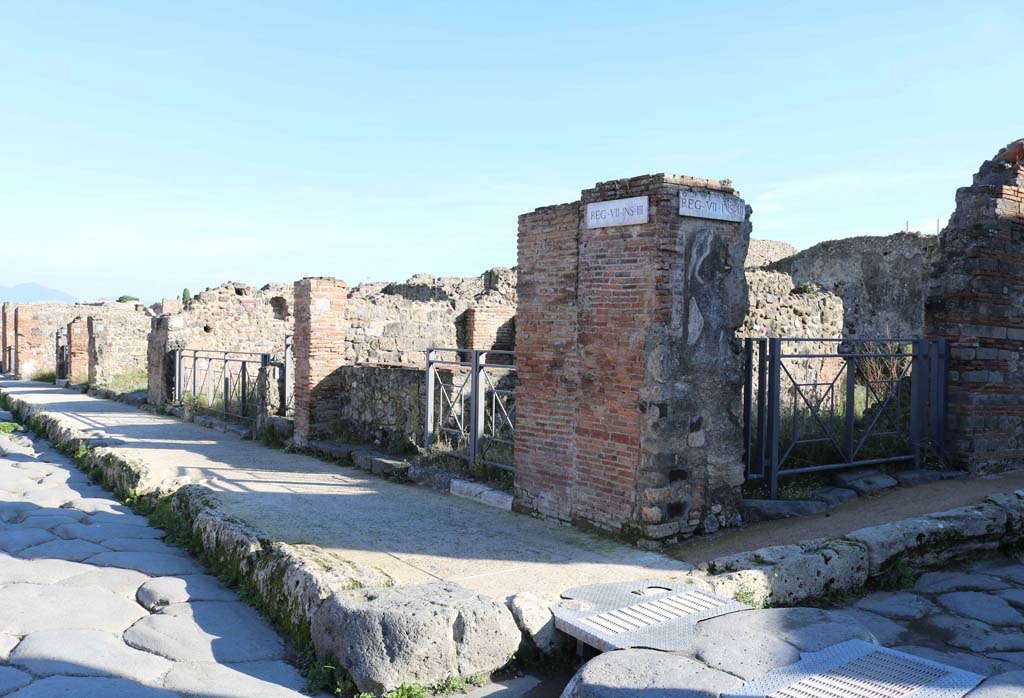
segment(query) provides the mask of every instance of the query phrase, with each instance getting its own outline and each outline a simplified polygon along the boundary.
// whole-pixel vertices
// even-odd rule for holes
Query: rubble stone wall
[[[955,212],[939,239],[939,248],[929,281],[926,314],[928,336],[949,340],[946,437],[947,456],[978,471],[1024,466],[1024,138],[1002,150],[993,160],[983,163],[971,186],[957,190]]]
[[[852,338],[899,337],[909,338],[920,337],[924,330],[924,303],[926,282],[931,254],[937,243],[936,236],[913,233],[899,233],[889,236],[868,236],[826,241],[769,265],[770,270],[790,274],[796,287],[814,284],[841,297],[844,308],[844,336]]]
[[[784,242],[768,240],[755,240],[751,239],[744,267],[748,269],[760,269],[768,266],[773,263],[797,254],[797,250],[793,245]]]
[[[117,378],[137,375],[147,370],[148,339],[152,317],[148,312],[113,313],[105,316],[89,316],[88,321],[88,381],[91,386],[110,387]]]
[[[150,404],[165,404],[171,396],[174,372],[173,359],[175,350],[186,349],[265,353],[280,357],[284,354],[286,338],[293,333],[294,290],[291,284],[270,284],[258,289],[239,283],[229,282],[197,294],[181,312],[162,315],[152,320],[147,353]]]

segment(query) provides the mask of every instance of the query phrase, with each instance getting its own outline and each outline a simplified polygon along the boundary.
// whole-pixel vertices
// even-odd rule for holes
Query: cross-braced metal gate
[[[250,421],[254,421],[262,410],[266,414],[288,415],[292,404],[291,338],[286,339],[284,357],[278,360],[268,353],[192,349],[176,350],[174,357],[174,400],[176,404],[188,406],[190,410]]]
[[[490,351],[435,348],[427,350],[425,431],[424,442],[428,448],[441,441],[452,453],[472,463],[479,463],[506,470],[512,470],[515,421],[514,387],[517,379],[513,351]]]
[[[742,340],[746,373],[744,389],[744,429],[746,480],[766,480],[769,496],[776,497],[782,476],[888,463],[903,463],[917,469],[927,451],[940,455],[944,436],[946,357],[946,340],[894,339],[755,338]]]

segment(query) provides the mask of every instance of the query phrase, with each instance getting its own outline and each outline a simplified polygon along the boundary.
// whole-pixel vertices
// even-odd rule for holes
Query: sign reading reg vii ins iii
[[[645,224],[649,221],[649,200],[647,196],[589,203],[586,209],[587,227],[591,229],[618,226]]]
[[[684,191],[679,193],[679,214],[685,216],[725,221],[742,222],[745,218],[745,204],[740,198],[717,191]]]

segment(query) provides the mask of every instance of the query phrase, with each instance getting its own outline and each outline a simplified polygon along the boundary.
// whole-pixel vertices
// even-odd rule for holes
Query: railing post
[[[924,340],[915,340],[912,345],[911,377],[910,435],[913,461],[912,466],[914,470],[920,468],[921,456],[921,446],[924,432],[923,421],[926,417],[926,403],[928,392],[928,382],[931,372],[926,363],[928,359],[928,342]]]
[[[948,340],[944,339],[931,340],[930,382],[931,390],[930,400],[931,414],[931,437],[935,450],[940,454],[945,452],[946,386],[948,347]]]
[[[241,415],[244,419],[248,417],[248,408],[247,371],[247,360],[243,359],[241,363],[240,376],[240,388],[241,410]]]
[[[178,404],[182,403],[184,390],[183,381],[183,360],[182,349],[174,349],[174,402]]]
[[[476,350],[472,350],[471,373],[471,386],[470,397],[471,403],[469,432],[469,462],[475,464],[479,452],[483,434],[485,409],[481,387],[481,356],[483,352]]]
[[[780,338],[771,338],[769,342],[770,361],[769,372],[769,437],[769,493],[771,499],[776,499],[778,492],[779,468],[779,438],[781,391],[781,351],[782,343]]]
[[[742,339],[743,355],[744,384],[743,393],[743,437],[744,451],[743,460],[747,477],[751,476],[752,444],[752,433],[753,367],[753,340],[749,338]]]
[[[290,335],[285,338],[285,349],[283,363],[282,376],[279,380],[280,404],[279,416],[287,416],[287,412],[288,398],[294,394],[294,343],[293,336]]]
[[[425,448],[430,448],[434,440],[434,399],[435,381],[433,365],[434,349],[427,349],[426,354],[426,396],[424,432],[424,444]]]
[[[855,355],[848,355],[846,359],[846,368],[847,372],[845,384],[846,388],[845,403],[845,431],[846,461],[851,463],[854,459],[856,446],[855,434],[856,418],[856,384],[857,362]],[[854,353],[857,349],[851,349]]]
[[[757,456],[758,474],[763,477],[765,473],[765,450],[767,446],[767,427],[768,423],[766,405],[767,398],[768,368],[768,340],[763,338],[757,340],[758,350],[757,426],[758,449]]]

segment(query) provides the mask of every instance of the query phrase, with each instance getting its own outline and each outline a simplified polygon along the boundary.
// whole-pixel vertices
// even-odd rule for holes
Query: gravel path
[[[113,499],[42,440],[10,439],[0,434],[0,696],[11,698],[170,698],[189,696],[212,698],[298,698],[304,680],[285,659],[286,645],[253,609],[201,569],[189,555],[161,541],[163,533]]]

